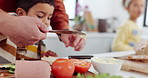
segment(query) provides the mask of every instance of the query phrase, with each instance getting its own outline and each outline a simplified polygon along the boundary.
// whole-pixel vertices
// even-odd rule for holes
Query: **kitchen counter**
[[[129,55],[134,54],[136,53],[133,51],[123,51],[121,52],[112,52],[108,53],[96,54],[85,54],[88,55],[93,55],[95,57],[117,57]],[[116,73],[116,75],[122,76],[124,78],[132,78],[130,77],[135,78],[148,78],[148,73],[146,76],[146,74],[138,73],[140,72],[126,71],[122,71],[122,70]],[[91,69],[90,67],[89,72],[91,72],[97,74],[98,74],[93,68],[91,65]],[[14,78],[14,75],[12,74],[9,75],[12,77],[5,77],[8,78]],[[76,76],[72,77],[75,78],[75,77]],[[63,57],[66,58],[68,57]],[[3,78],[5,78],[4,76]],[[8,75],[8,74],[7,73],[7,75]]]
[[[92,54],[102,53],[111,52],[111,45],[114,38],[116,34],[114,33],[105,33],[91,32],[87,32],[86,44],[83,50],[79,52],[74,51],[74,49],[70,47],[66,48],[64,44],[61,42],[59,40],[56,34],[50,33],[48,33],[47,37],[48,38],[44,40],[45,44],[46,44],[47,50],[51,50],[55,52],[61,57],[65,57],[69,55],[82,54],[89,54],[94,53]],[[148,40],[148,36],[144,35],[142,35],[142,40]]]
[[[61,42],[59,40],[56,34],[50,33],[48,33],[46,41],[45,39],[44,41],[47,46],[47,50],[51,50],[56,52],[59,56],[64,57],[68,56],[69,55],[81,54],[94,53],[99,53],[110,52],[111,50],[111,45],[114,35],[114,33],[99,33],[95,32],[97,33],[87,33],[86,44],[83,50],[79,52],[74,51],[74,49],[70,47],[66,48],[64,44]]]
[[[124,78],[132,78],[130,77],[135,78],[148,78],[148,74],[144,74],[139,72],[129,71],[124,71],[122,70],[116,73],[116,75],[124,76],[122,77]],[[135,51],[123,51],[121,52],[113,52],[109,53],[95,54],[91,54],[95,57],[117,57],[124,56],[128,55],[135,54]],[[90,71],[97,74],[97,73],[93,68],[92,66],[89,71]]]

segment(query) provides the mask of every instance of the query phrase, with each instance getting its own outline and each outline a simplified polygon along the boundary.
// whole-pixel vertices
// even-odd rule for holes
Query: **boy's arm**
[[[52,18],[51,19],[51,23],[52,29],[56,30],[69,29],[68,21],[69,19],[68,20],[68,15],[66,13],[65,6],[64,8],[63,0],[54,0],[55,6],[54,12]]]

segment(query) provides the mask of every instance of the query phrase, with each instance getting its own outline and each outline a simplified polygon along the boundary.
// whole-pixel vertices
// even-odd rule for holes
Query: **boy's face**
[[[44,23],[48,26],[50,25],[50,20],[52,16],[54,9],[54,7],[49,4],[45,3],[37,3],[37,4],[33,6],[33,7],[29,9],[28,13],[25,12],[22,8],[18,8],[17,11],[16,11],[19,16],[29,16],[38,18]]]

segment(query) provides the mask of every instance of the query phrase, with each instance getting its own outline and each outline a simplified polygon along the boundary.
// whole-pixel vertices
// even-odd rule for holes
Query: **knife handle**
[[[67,57],[70,59],[90,59],[94,56],[90,55],[72,55]]]

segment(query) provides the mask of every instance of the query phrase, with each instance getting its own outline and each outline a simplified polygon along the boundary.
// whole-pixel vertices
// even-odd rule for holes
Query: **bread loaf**
[[[148,63],[147,62],[143,62],[133,61],[124,60],[122,67],[122,70],[130,71],[134,71],[141,72],[147,74],[148,74]]]
[[[131,60],[138,60],[141,61],[139,60],[144,61],[148,61],[148,55],[131,55],[126,57],[128,58],[126,59]]]
[[[142,41],[136,46],[135,50],[137,55],[148,55],[148,41]]]

